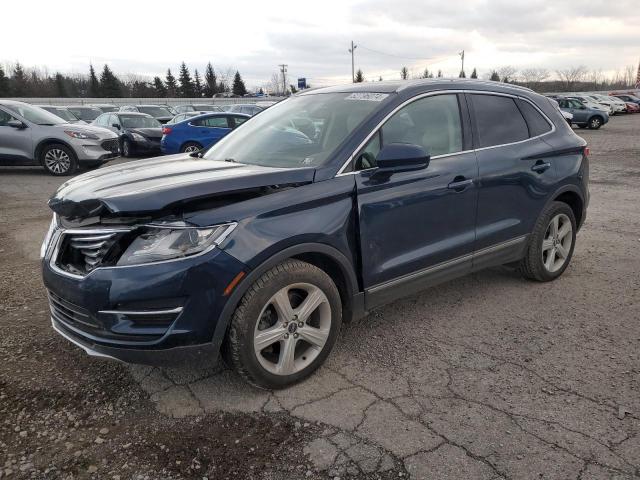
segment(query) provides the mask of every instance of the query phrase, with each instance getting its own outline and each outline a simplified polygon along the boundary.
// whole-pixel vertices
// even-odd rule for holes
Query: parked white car
[[[589,93],[588,96],[595,99],[596,102],[605,105],[611,106],[613,115],[614,114],[622,113],[626,112],[626,103],[618,98],[607,95],[596,93]]]
[[[612,115],[613,111],[611,106],[602,104],[597,102],[592,98],[587,95],[576,94],[574,95],[568,95],[567,98],[571,98],[579,100],[588,108],[602,111]]]

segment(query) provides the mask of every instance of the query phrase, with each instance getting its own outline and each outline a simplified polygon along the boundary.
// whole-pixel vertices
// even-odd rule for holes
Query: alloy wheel
[[[261,366],[273,374],[286,376],[294,374],[302,370],[312,363],[322,351],[328,339],[331,328],[331,309],[328,298],[322,290],[316,286],[308,283],[297,283],[286,286],[273,295],[262,309],[254,330],[254,352]]]
[[[56,148],[52,148],[47,151],[44,158],[45,165],[47,169],[56,174],[63,174],[69,171],[71,167],[71,160],[68,154],[64,150]]]
[[[601,122],[599,118],[595,118],[591,120],[591,128],[598,128],[601,124]]]
[[[542,245],[542,262],[546,270],[551,273],[558,272],[566,263],[570,253],[573,240],[571,221],[567,215],[560,213],[552,218],[546,230]]]
[[[200,150],[201,149],[194,145],[188,145],[184,150],[185,153],[189,153],[196,152]]]

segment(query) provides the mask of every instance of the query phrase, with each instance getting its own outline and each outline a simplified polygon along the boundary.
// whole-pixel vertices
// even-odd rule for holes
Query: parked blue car
[[[541,282],[556,280],[570,264],[578,230],[584,222],[589,198],[589,166],[587,142],[576,135],[550,100],[528,89],[504,83],[468,80],[427,79],[395,82],[368,82],[304,91],[265,110],[202,154],[184,154],[120,164],[81,175],[63,184],[48,203],[55,214],[41,251],[44,283],[48,291],[53,329],[90,354],[141,363],[177,362],[180,358],[208,366],[221,354],[246,381],[264,388],[281,388],[308,377],[326,360],[341,332],[341,322],[363,317],[371,310],[435,284],[500,264],[514,265],[525,278]],[[416,318],[415,329],[428,333],[429,325]],[[565,289],[565,282],[546,289]]]
[[[162,130],[163,134],[160,145],[161,151],[166,154],[185,153],[192,153],[209,147],[217,142],[231,131],[243,123],[251,117],[249,115],[229,113],[209,113],[192,117],[177,123],[164,126]]]

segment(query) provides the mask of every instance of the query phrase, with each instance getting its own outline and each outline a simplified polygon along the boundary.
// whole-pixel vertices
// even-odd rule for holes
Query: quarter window
[[[9,121],[13,119],[13,117],[9,114],[6,112],[2,110],[0,110],[0,126],[6,126]]]
[[[473,106],[476,126],[478,134],[478,139],[479,147],[487,147],[512,143],[528,139],[529,135],[528,129],[524,119],[513,98],[493,95],[483,95],[475,94],[471,96]]]
[[[522,113],[524,116],[529,129],[529,133],[530,137],[535,137],[551,131],[551,126],[541,113],[532,105],[529,102],[518,99],[518,105]]]
[[[355,169],[358,170],[375,167],[375,160],[381,148],[385,145],[392,143],[404,143],[417,145],[422,147],[432,156],[436,156],[454,153],[462,151],[463,138],[459,106],[456,95],[450,94],[442,94],[428,97],[414,101],[397,112],[384,124],[380,132],[376,133],[356,158]]]

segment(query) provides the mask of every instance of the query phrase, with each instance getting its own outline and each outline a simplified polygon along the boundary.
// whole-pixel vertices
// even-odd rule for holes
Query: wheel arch
[[[584,211],[585,201],[583,195],[577,187],[572,185],[570,186],[566,186],[557,191],[552,195],[550,200],[545,207],[544,211],[551,202],[556,201],[567,204],[572,210],[574,214],[578,228],[580,228],[584,220]]]
[[[70,149],[76,160],[77,160],[77,154],[74,148],[67,142],[63,140],[54,137],[51,137],[40,140],[36,147],[34,151],[34,155],[35,159],[42,165],[43,163],[41,155],[45,147],[49,145],[56,144],[60,144],[65,146]]]
[[[278,264],[288,259],[297,259],[314,265],[327,273],[335,283],[341,295],[344,319],[357,318],[364,315],[364,295],[360,292],[356,274],[353,267],[347,257],[338,250],[325,244],[305,243],[287,248],[277,253],[249,272],[230,295],[218,319],[213,336],[212,342],[216,349],[220,347],[228,329],[232,315],[246,292],[255,281],[264,273]]]
[[[201,142],[193,140],[186,140],[181,143],[179,147],[179,151],[182,152],[182,149],[188,144],[196,144],[200,146],[200,149],[204,148],[204,147]]]

